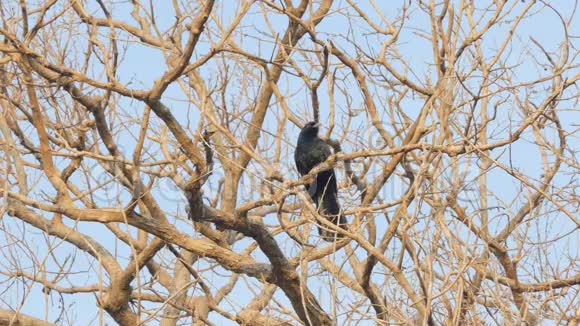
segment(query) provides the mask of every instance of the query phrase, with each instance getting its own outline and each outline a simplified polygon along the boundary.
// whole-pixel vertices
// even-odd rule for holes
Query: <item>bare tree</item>
[[[580,320],[579,294],[578,99],[579,68],[575,1],[306,1],[138,1],[0,1],[1,214],[0,226],[0,325],[107,324],[111,319],[122,325],[155,324],[341,325],[358,323],[429,325],[576,323]],[[310,119],[322,122],[322,136],[334,150],[331,158],[300,178],[291,159],[299,129]],[[334,225],[318,213],[304,188],[322,170],[335,167],[339,181],[339,198],[349,229]],[[317,226],[337,232],[343,236],[330,244],[319,239]]]

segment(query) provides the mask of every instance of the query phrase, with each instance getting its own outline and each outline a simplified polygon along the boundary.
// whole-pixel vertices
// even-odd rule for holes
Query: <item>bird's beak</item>
[[[320,123],[318,122],[316,122],[313,126],[313,127],[318,128],[320,127]]]

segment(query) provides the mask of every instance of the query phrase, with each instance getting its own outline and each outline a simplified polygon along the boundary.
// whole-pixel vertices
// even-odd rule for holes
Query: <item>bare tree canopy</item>
[[[580,321],[579,134],[579,66],[577,1],[485,0],[378,1],[330,0],[151,1],[0,0],[0,325],[156,324],[168,325],[503,325],[576,324]],[[321,122],[319,137],[332,148],[331,156],[302,176],[296,169],[293,157],[300,128],[312,120]],[[349,225],[338,225],[316,208],[306,189],[322,171],[335,170],[340,208]],[[337,240],[320,238],[318,228]]]

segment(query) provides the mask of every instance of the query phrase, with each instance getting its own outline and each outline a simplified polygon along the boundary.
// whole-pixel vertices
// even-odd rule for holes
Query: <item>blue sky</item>
[[[559,17],[547,8],[522,21],[512,43],[506,63],[519,65],[515,70],[514,81],[528,81],[550,72],[538,70],[533,58],[545,64],[544,59],[530,43],[531,36],[544,46],[547,51],[557,53],[564,39]],[[414,82],[424,81],[427,75],[435,81],[431,44],[418,34],[429,31],[427,16],[414,5],[410,8],[413,14],[402,33],[396,49],[416,75]],[[21,312],[44,318],[44,308],[48,305],[48,321],[55,321],[60,313],[59,305],[76,313],[75,324],[97,324],[98,317],[93,294],[62,295],[63,302],[59,302],[61,297],[55,293],[45,297],[39,286],[34,286]],[[123,59],[117,77],[131,88],[146,89],[165,72],[166,66],[162,52],[133,42],[123,53]],[[336,1],[332,8],[332,14],[316,28],[321,39],[328,39],[351,56],[356,54],[353,44],[345,41],[345,37],[376,53],[380,45],[376,36],[370,35],[358,26],[349,26],[339,13],[352,12],[345,1]],[[270,32],[256,3],[240,24],[248,33],[239,44],[246,51],[267,58],[274,48],[275,43],[259,40],[251,36]],[[511,153],[493,152],[494,158],[505,164],[509,162],[526,174],[538,178],[541,173],[539,154],[530,143],[522,141],[511,147]],[[199,120],[198,108],[189,101],[177,84],[169,88],[162,99],[181,123],[193,133]],[[333,135],[340,138],[344,125],[346,108],[364,108],[361,94],[355,82],[345,68],[340,68],[336,76],[347,80],[343,85],[349,86],[348,96],[335,91],[337,131]],[[292,94],[285,103],[304,121],[310,120],[310,98],[300,78],[285,73],[279,83],[280,90]],[[70,275],[62,285],[95,283],[94,275],[99,271],[98,264],[82,252],[76,255],[68,244],[60,244],[54,254],[60,257],[76,256],[74,270],[82,273]],[[490,202],[509,201],[523,202],[525,195],[517,195],[522,191],[521,184],[496,168],[489,174],[488,181],[498,198],[490,198]],[[176,222],[180,230],[194,234],[190,224],[182,220],[184,209],[182,198],[169,182],[161,184],[153,193],[168,212],[181,215]],[[77,230],[103,241],[108,250],[116,254],[124,266],[128,261],[131,249],[115,239],[104,226],[96,223],[80,223]],[[18,232],[13,238],[7,237],[1,242],[11,243],[19,238],[32,239],[37,246],[32,250],[40,257],[47,255],[47,243],[61,243],[56,238],[44,239],[42,232],[5,216],[2,222]],[[259,86],[257,82],[245,89],[237,85],[230,85],[228,102],[241,107],[249,105]],[[493,28],[482,40],[485,56],[490,58],[503,40],[510,25],[501,25]],[[551,237],[570,231],[572,223],[559,215],[558,222],[540,220],[535,227],[541,232],[545,228],[549,234],[540,233],[538,237]],[[346,140],[343,148],[346,152],[363,149],[375,140],[376,134],[371,128],[357,140]],[[116,104],[119,111],[139,118],[143,113],[144,104],[124,97]],[[173,24],[174,16],[169,6],[155,4],[156,18],[159,28],[163,31]],[[247,285],[242,280],[233,292],[231,307],[237,311],[252,298],[248,293]],[[400,178],[393,178],[385,186],[383,193],[385,201],[396,200],[405,188]],[[560,255],[578,256],[578,233],[563,241],[556,248]],[[208,84],[216,81],[222,68],[215,60],[199,71]],[[233,2],[218,1],[215,13],[227,24],[232,18]],[[319,89],[322,123],[328,122],[328,86],[324,82]],[[136,24],[130,16],[131,4],[115,3],[114,18]],[[25,290],[19,286],[9,286],[9,292],[3,296],[4,304],[16,305]],[[402,2],[380,2],[384,14],[391,20],[399,15]],[[422,104],[422,99],[409,96],[404,100],[407,115],[413,117],[417,115]],[[498,111],[498,118],[506,120],[511,117],[516,121],[522,119],[510,108],[515,102],[509,99]],[[275,114],[280,108],[274,100],[263,129],[275,133],[277,127]],[[309,284],[315,293],[320,290],[324,307],[329,309],[328,288],[318,287],[319,278],[311,278]],[[565,127],[579,124],[577,112],[562,110],[559,115]],[[268,14],[272,27],[281,34],[286,27],[287,21],[282,15]],[[124,134],[120,142],[123,151],[130,157],[135,141],[129,134]],[[288,122],[283,136],[289,144],[293,144],[299,128]],[[117,196],[113,191],[113,200],[102,198],[103,203],[117,207],[128,200],[126,192]],[[551,4],[563,13],[571,13],[575,3],[571,1],[558,1]],[[83,28],[72,31],[79,52],[86,45]],[[356,205],[359,194],[342,190],[341,195],[347,205]],[[210,47],[204,36],[196,49],[194,57],[201,57]],[[372,89],[377,103],[383,103],[389,94],[376,87]],[[227,279],[207,273],[208,282],[219,288]],[[369,119],[362,113],[353,120],[354,124],[369,127]],[[297,177],[292,160],[282,163],[289,176]],[[209,319],[223,325],[231,323],[213,313]],[[292,243],[284,243],[288,239],[280,236],[280,243],[287,246],[288,257],[292,255]],[[33,266],[23,253],[19,258],[23,268]],[[493,221],[498,229],[506,223],[498,213]],[[312,44],[306,36],[297,46],[312,49]],[[578,149],[578,138],[569,137],[568,147]],[[310,66],[296,55],[295,59],[307,73]],[[557,177],[557,185],[566,182],[572,177],[562,174]],[[46,270],[55,271],[59,268],[48,258]],[[367,1],[359,5],[375,19]],[[206,194],[210,197],[215,188],[215,184],[207,184]],[[569,26],[570,34],[578,34],[577,22]],[[339,60],[331,56],[331,68],[339,68]],[[277,224],[276,216],[267,216],[265,223]],[[262,144],[271,143],[273,137],[263,134]],[[245,132],[245,122],[239,121],[239,136]],[[41,196],[45,184],[42,180],[35,194]],[[112,117],[113,129],[125,127]],[[286,146],[286,157],[291,158],[293,146]],[[143,282],[149,281],[150,275],[145,271],[141,276]],[[234,247],[241,250],[249,241],[242,241]],[[507,132],[499,129],[497,139],[503,139]],[[264,255],[255,253],[256,260],[266,262]],[[208,262],[196,263],[195,268],[204,269]],[[285,296],[278,292],[276,298],[287,304]],[[239,75],[240,68],[231,62],[231,69]],[[405,67],[395,60],[392,64],[402,71]],[[257,280],[247,279],[245,281],[259,288]],[[95,76],[101,76],[99,65],[95,63]],[[521,50],[526,47],[536,51],[533,55]],[[526,132],[523,138],[533,142],[531,134]],[[417,228],[433,227],[428,221]],[[394,249],[387,253],[395,258],[398,251]],[[466,230],[459,228],[457,232],[468,237]],[[337,260],[344,260],[344,254],[338,253]],[[106,322],[112,322],[105,312],[103,317]],[[257,68],[249,67],[253,73],[260,74]],[[538,89],[538,99],[543,97],[542,89]],[[560,257],[555,254],[551,258],[555,263]],[[479,82],[476,78],[469,82],[475,86]],[[358,256],[364,257],[365,253],[357,249]],[[523,2],[515,6],[521,8],[527,4]],[[345,295],[344,300],[356,300]],[[26,252],[22,246],[17,252]],[[242,38],[239,34],[234,34],[238,40]],[[153,118],[154,126],[160,124]],[[368,320],[360,324],[372,324]],[[316,69],[311,75],[318,76]],[[388,109],[382,104],[381,111]],[[242,81],[244,76],[235,76]],[[396,9],[389,8],[394,3]],[[75,222],[67,221],[70,226]]]

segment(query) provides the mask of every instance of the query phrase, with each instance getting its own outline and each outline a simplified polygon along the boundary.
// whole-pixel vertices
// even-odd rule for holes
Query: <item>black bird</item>
[[[337,194],[337,183],[334,170],[333,168],[319,172],[313,183],[305,186],[307,190],[318,209],[319,213],[325,217],[334,224],[346,229],[346,218],[341,214]],[[298,138],[296,149],[294,155],[295,162],[298,172],[302,175],[308,174],[314,167],[323,162],[332,154],[329,146],[324,141],[318,137],[319,124],[313,121],[307,123],[301,131]],[[342,237],[341,235],[329,230],[319,227],[319,233],[323,239],[330,242],[334,241],[335,237]]]

